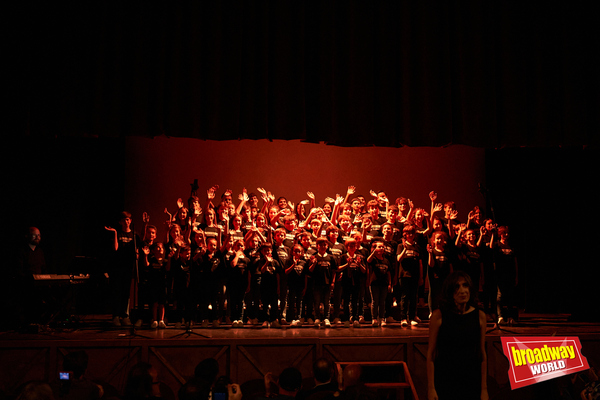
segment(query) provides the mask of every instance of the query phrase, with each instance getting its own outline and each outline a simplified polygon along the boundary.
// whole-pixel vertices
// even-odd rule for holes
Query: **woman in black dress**
[[[427,356],[428,394],[429,400],[464,399],[488,399],[486,380],[487,374],[487,362],[485,348],[486,316],[484,312],[476,308],[477,302],[472,286],[470,277],[462,271],[456,271],[449,275],[445,281],[442,290],[442,298],[440,302],[440,308],[434,311],[431,317],[429,327],[429,346]]]

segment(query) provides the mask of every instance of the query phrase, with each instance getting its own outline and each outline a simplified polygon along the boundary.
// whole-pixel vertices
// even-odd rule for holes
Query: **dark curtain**
[[[459,144],[490,148],[510,146],[581,146],[598,144],[599,123],[598,30],[594,12],[584,4],[480,1],[404,2],[332,1],[328,2],[280,1],[201,1],[197,2],[87,2],[66,5],[59,2],[36,5],[25,2],[10,13],[15,27],[7,37],[14,48],[14,100],[9,109],[19,134],[35,137],[76,136],[168,136],[218,140],[239,139],[298,139],[344,146],[439,146]]]

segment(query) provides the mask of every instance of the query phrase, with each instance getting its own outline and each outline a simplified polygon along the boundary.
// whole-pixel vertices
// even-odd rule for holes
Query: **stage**
[[[190,332],[183,329],[151,329],[145,325],[136,329],[111,327],[109,314],[81,316],[78,323],[43,329],[37,333],[0,332],[0,339],[2,390],[10,394],[23,383],[32,379],[52,380],[60,372],[63,355],[74,350],[86,350],[90,359],[87,378],[103,383],[110,390],[122,391],[128,369],[139,361],[146,361],[158,368],[160,380],[175,393],[184,381],[191,377],[196,363],[209,356],[219,361],[221,375],[229,375],[232,381],[242,384],[245,394],[258,393],[261,389],[263,376],[268,372],[277,373],[290,364],[299,368],[308,384],[313,360],[322,356],[338,362],[366,362],[403,361],[407,365],[419,398],[426,399],[426,357],[428,341],[428,325],[426,320],[417,326],[401,327],[398,322],[381,327],[372,327],[369,323],[355,329],[336,326],[329,328],[316,328],[305,325],[300,328],[285,326],[280,329],[270,329],[257,326],[237,328],[222,324],[219,328],[201,328],[195,325]],[[501,331],[489,322],[486,343],[488,358],[488,383],[490,394],[499,398],[532,398],[527,388],[511,392],[507,377],[508,363],[502,352],[500,336],[578,336],[583,346],[582,352],[594,366],[600,361],[600,323],[568,322],[568,315],[521,314],[519,325],[502,327]]]

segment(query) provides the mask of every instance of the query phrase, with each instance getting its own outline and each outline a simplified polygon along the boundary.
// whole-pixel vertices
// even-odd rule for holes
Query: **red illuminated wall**
[[[478,183],[484,180],[484,150],[461,146],[442,148],[347,148],[290,141],[201,141],[193,139],[169,138],[160,137],[155,139],[127,138],[125,206],[133,212],[134,221],[140,222],[141,212],[146,211],[151,215],[151,224],[160,225],[165,219],[163,211],[166,206],[172,212],[176,210],[175,200],[180,197],[186,200],[190,193],[190,183],[198,177],[200,187],[199,194],[204,199],[206,189],[215,183],[220,185],[219,196],[226,187],[232,189],[236,197],[245,186],[250,192],[261,186],[277,196],[285,196],[294,203],[307,198],[306,190],[313,191],[320,206],[326,196],[334,197],[336,193],[345,195],[348,185],[355,185],[358,193],[369,197],[369,190],[385,190],[392,202],[399,196],[409,197],[418,206],[430,209],[428,194],[433,189],[439,194],[439,201],[455,200],[459,211],[459,219],[466,220],[467,213],[475,205],[483,206],[483,198],[478,192]]]

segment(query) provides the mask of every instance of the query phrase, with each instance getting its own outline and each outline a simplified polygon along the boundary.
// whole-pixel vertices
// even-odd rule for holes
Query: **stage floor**
[[[337,338],[343,339],[352,338],[376,338],[389,337],[400,338],[428,336],[428,321],[424,320],[416,326],[401,326],[399,321],[380,327],[373,327],[370,323],[362,324],[360,328],[346,327],[340,324],[326,328],[305,324],[301,327],[285,325],[280,328],[267,328],[260,325],[249,325],[239,328],[223,323],[217,328],[213,327],[203,328],[197,324],[192,326],[192,334],[186,333],[186,328],[176,329],[173,324],[169,324],[166,329],[152,329],[147,323],[133,330],[129,327],[112,327],[110,315],[89,315],[79,317],[77,323],[64,323],[49,327],[40,327],[38,333],[12,331],[0,332],[0,341],[80,340],[84,341],[129,340],[133,339],[144,340],[184,340],[196,337],[207,339],[242,339]],[[537,336],[566,336],[596,334],[600,333],[600,323],[569,322],[569,314],[529,314],[525,313],[520,315],[520,322],[512,326],[500,326],[499,330],[494,322],[488,322],[488,338],[516,335]]]
[[[112,327],[110,315],[89,315],[80,317],[80,323],[72,327],[63,326],[44,329],[37,333],[0,332],[0,386],[7,394],[24,382],[34,379],[51,380],[61,369],[62,357],[72,350],[85,350],[91,358],[87,376],[118,391],[123,389],[127,371],[137,362],[146,361],[158,368],[161,381],[175,392],[193,373],[195,365],[204,358],[212,357],[218,361],[221,375],[228,375],[234,382],[245,383],[247,387],[259,387],[266,372],[277,372],[290,365],[298,367],[305,377],[310,377],[312,364],[318,357],[327,357],[333,361],[352,362],[404,361],[408,367],[419,397],[426,398],[426,358],[429,332],[427,320],[416,326],[402,327],[399,322],[376,328],[367,323],[358,328],[335,326],[328,328],[303,327],[263,328],[257,325],[234,329],[229,325],[222,325],[218,328],[202,328],[195,325],[190,333],[184,329],[152,329],[147,325],[133,330],[123,327]],[[488,361],[488,378],[491,394],[510,392],[507,373],[508,363],[502,352],[501,336],[578,336],[582,344],[582,352],[591,364],[600,365],[600,323],[569,322],[569,315],[522,313],[518,325],[498,328],[490,321],[486,338]]]

